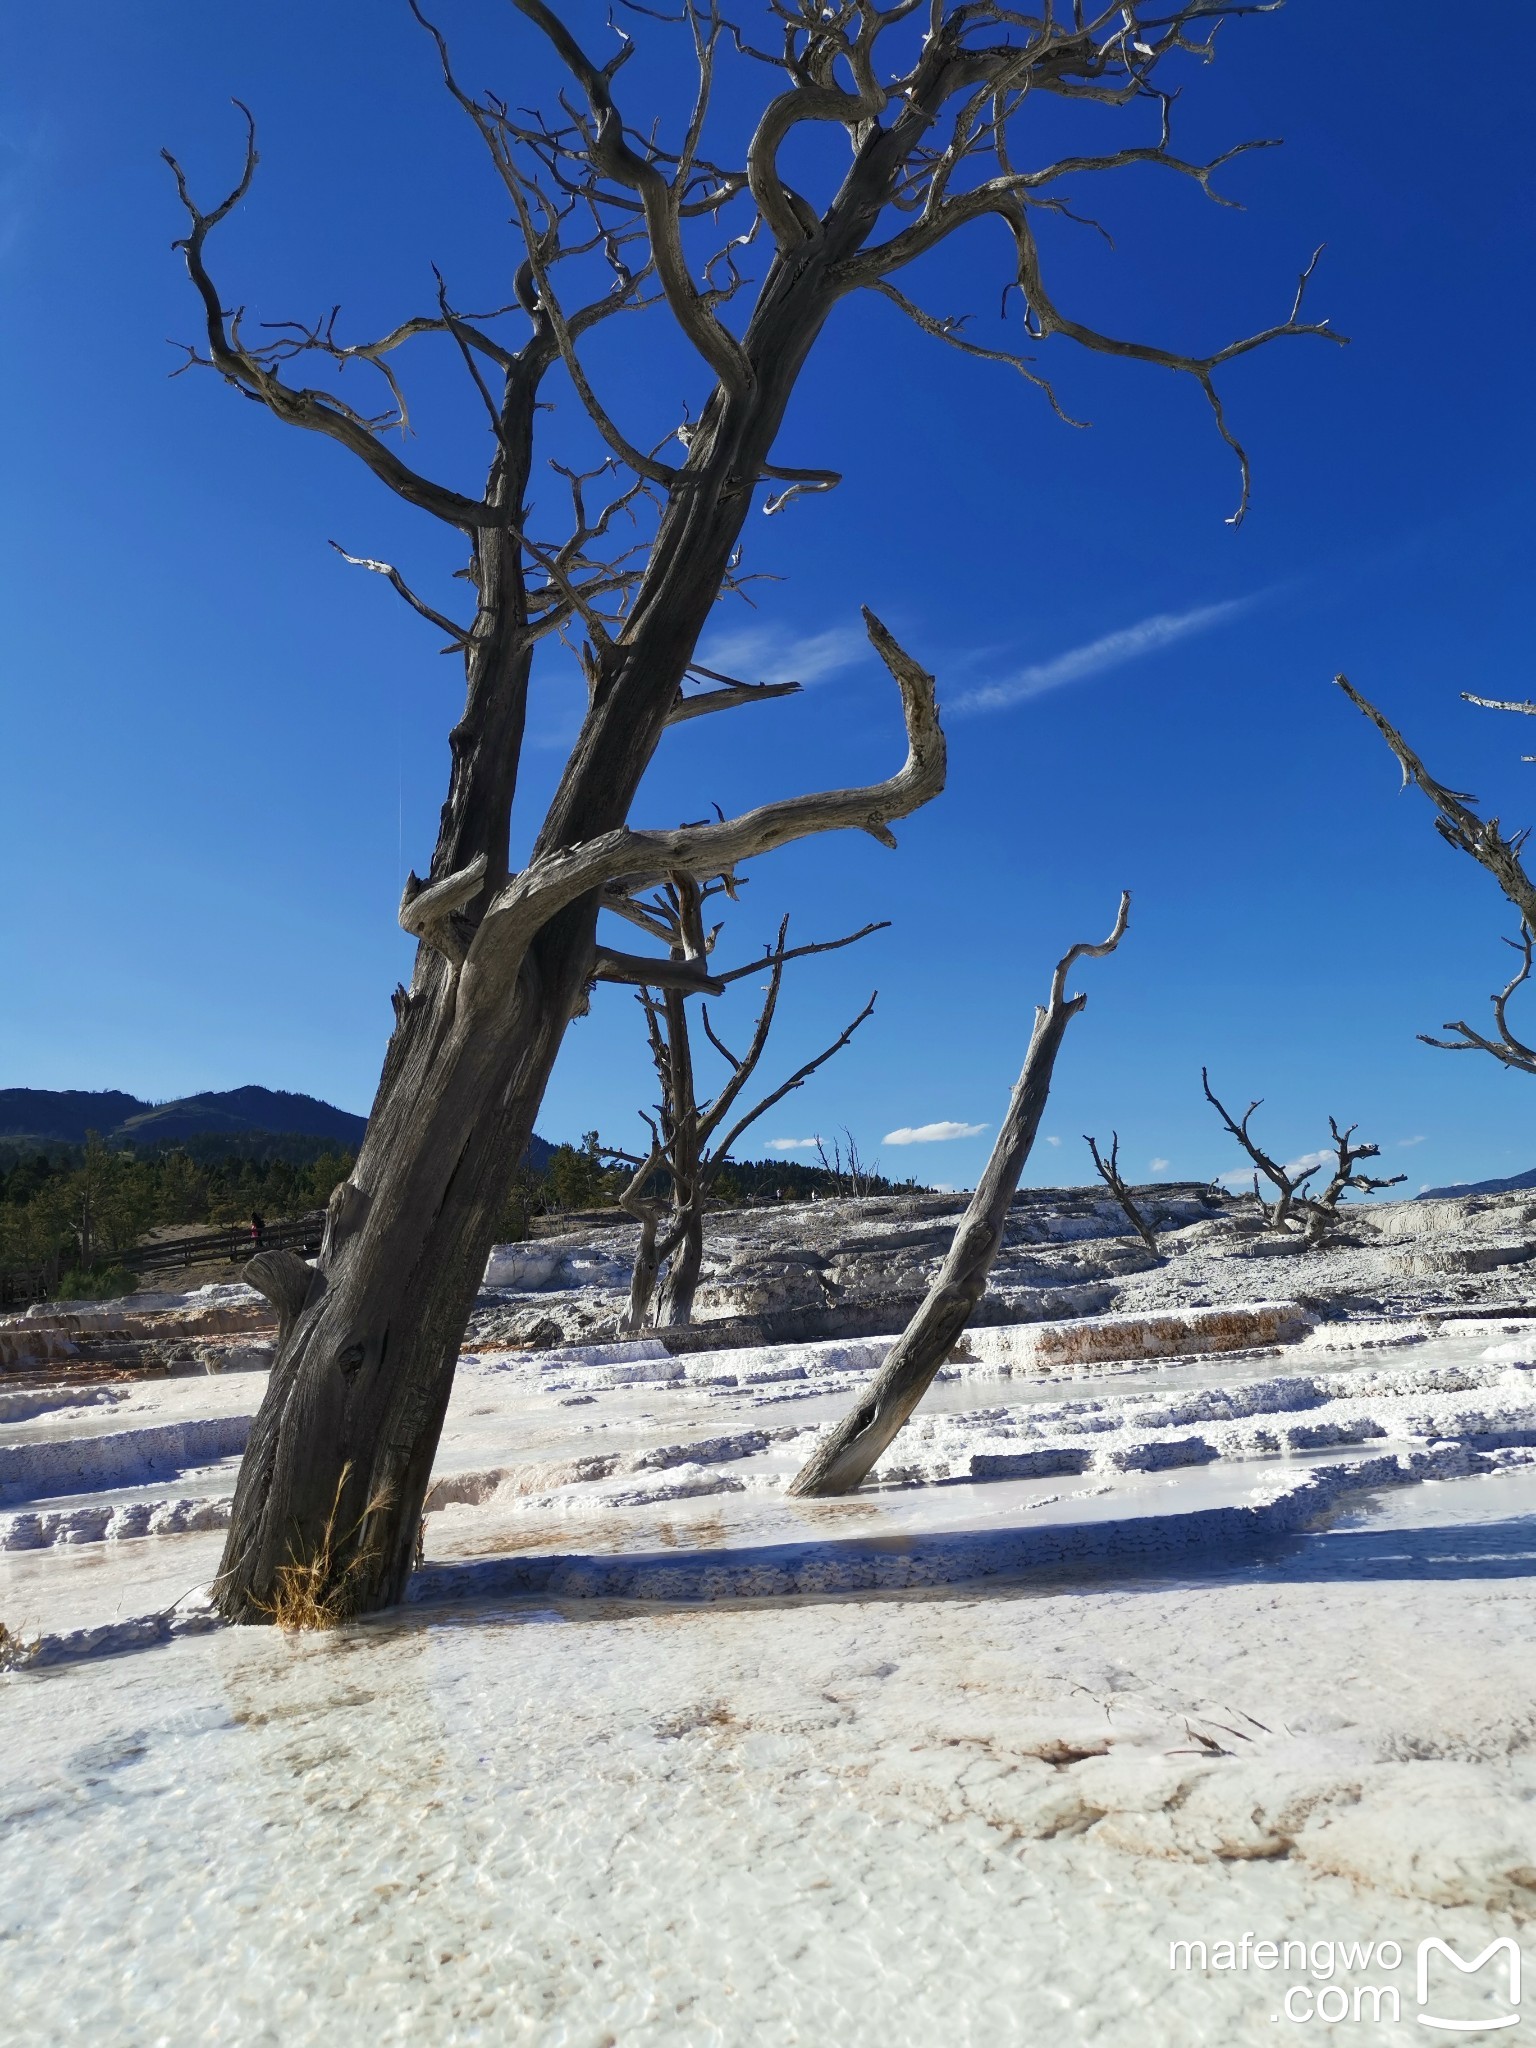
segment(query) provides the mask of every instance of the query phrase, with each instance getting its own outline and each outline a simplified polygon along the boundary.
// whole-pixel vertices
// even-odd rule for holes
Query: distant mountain
[[[200,1094],[159,1105],[142,1105],[110,1133],[114,1142],[147,1146],[181,1142],[194,1137],[231,1135],[255,1131],[332,1139],[354,1151],[361,1143],[367,1120],[306,1095],[249,1086],[227,1091]]]
[[[1425,1190],[1417,1199],[1425,1200],[1520,1191],[1536,1189],[1536,1168],[1508,1177]]]
[[[367,1120],[308,1095],[248,1086],[152,1104],[118,1091],[59,1091],[18,1088],[0,1090],[0,1142],[13,1149],[20,1145],[83,1144],[92,1130],[108,1143],[150,1148],[205,1140],[268,1135],[327,1140],[355,1151],[362,1142]],[[540,1171],[547,1165],[553,1147],[536,1135],[529,1144],[529,1160]]]
[[[116,1091],[58,1091],[23,1089],[0,1090],[0,1139],[35,1140],[40,1143],[83,1143],[89,1129],[102,1134],[115,1130],[126,1118],[150,1107],[131,1095]]]

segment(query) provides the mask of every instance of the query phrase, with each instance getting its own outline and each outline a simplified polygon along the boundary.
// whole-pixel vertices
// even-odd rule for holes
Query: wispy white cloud
[[[748,681],[797,681],[806,686],[848,668],[871,653],[865,634],[851,626],[834,627],[818,633],[793,635],[765,625],[749,625],[738,630],[708,635],[700,646],[698,659],[706,666]]]
[[[1047,1135],[1046,1142],[1050,1146],[1059,1148],[1063,1142],[1060,1136],[1051,1135]]]
[[[1148,1170],[1155,1173],[1165,1170],[1172,1164],[1168,1158],[1156,1157],[1149,1161]]]
[[[1105,635],[1046,661],[1025,667],[1010,677],[960,695],[949,707],[952,712],[975,713],[1002,709],[1061,687],[1083,681],[1210,630],[1248,610],[1264,592],[1250,596],[1194,607],[1182,612],[1154,614],[1129,627]]]
[[[802,1138],[780,1138],[767,1141],[767,1150],[777,1153],[786,1153],[803,1150],[814,1150],[819,1142],[814,1136]]]
[[[866,636],[855,627],[834,627],[818,633],[795,634],[762,624],[751,624],[736,630],[707,635],[700,645],[697,658],[705,667],[751,682],[796,682],[809,686],[855,665],[872,653]],[[545,751],[568,751],[579,734],[585,694],[567,671],[561,673],[557,692],[552,692],[549,722],[536,725],[527,738],[530,748]]]
[[[1404,1149],[1417,1146],[1425,1142],[1425,1134],[1420,1134],[1397,1141],[1398,1147]]]
[[[986,1131],[989,1126],[985,1123],[971,1124],[945,1120],[914,1127],[903,1126],[886,1133],[882,1141],[886,1144],[899,1145],[932,1143],[974,1137]]]
[[[1304,1154],[1286,1164],[1284,1170],[1287,1175],[1293,1178],[1318,1168],[1333,1159],[1334,1155],[1326,1150],[1319,1149]]]
[[[1294,1179],[1333,1160],[1334,1154],[1326,1149],[1306,1153],[1285,1163],[1283,1170],[1288,1177]],[[1229,1189],[1251,1190],[1256,1170],[1250,1165],[1222,1173],[1217,1178],[1219,1184]],[[1272,1194],[1267,1182],[1261,1178],[1260,1187],[1267,1200]]]

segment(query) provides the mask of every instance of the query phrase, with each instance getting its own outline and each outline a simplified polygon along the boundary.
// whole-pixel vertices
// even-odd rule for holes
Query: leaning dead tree
[[[698,668],[697,645],[717,601],[742,585],[747,520],[835,487],[834,471],[785,461],[776,447],[789,403],[829,320],[845,301],[869,293],[935,339],[1052,391],[1027,353],[978,342],[894,282],[970,226],[1000,227],[1004,265],[982,291],[1016,296],[1026,351],[1055,338],[1188,377],[1238,460],[1240,519],[1251,479],[1215,382],[1224,366],[1280,337],[1335,335],[1301,316],[1310,263],[1284,319],[1203,354],[1142,342],[1079,318],[1058,300],[1038,234],[1079,218],[1068,194],[1125,170],[1162,170],[1217,199],[1212,179],[1251,143],[1200,161],[1175,149],[1171,122],[1183,70],[1203,70],[1223,7],[1201,0],[1057,13],[947,0],[775,0],[759,15],[773,46],[698,0],[661,19],[638,7],[648,36],[674,39],[689,73],[676,102],[623,94],[629,33],[600,61],[546,0],[513,0],[526,32],[565,80],[556,115],[466,88],[444,37],[409,0],[511,213],[506,304],[468,312],[441,278],[430,302],[375,338],[345,339],[336,314],[308,321],[259,320],[214,273],[211,241],[250,193],[258,161],[253,120],[238,181],[210,206],[171,160],[187,224],[180,246],[203,313],[203,340],[187,354],[284,425],[323,437],[465,547],[466,608],[422,594],[395,564],[354,552],[462,658],[466,680],[437,841],[424,879],[409,878],[398,917],[417,944],[357,1166],[334,1196],[317,1266],[264,1276],[290,1318],[242,1466],[218,1588],[226,1616],[270,1620],[280,1571],[322,1557],[345,1612],[379,1609],[401,1595],[464,1329],[502,1204],[564,1035],[595,981],[696,987],[699,973],[615,948],[598,925],[605,890],[719,873],[806,835],[854,828],[892,845],[892,826],[942,789],[945,757],[932,680],[871,615],[868,632],[902,699],[908,758],[885,782],[775,800],[744,815],[668,832],[631,826],[629,812],[647,768],[677,722],[760,705],[773,691]],[[511,868],[511,827],[535,652],[552,637],[569,644],[587,696],[581,726],[522,869]],[[404,352],[437,350],[456,371],[490,448],[482,482],[444,479],[409,458]],[[651,406],[651,428],[628,432],[585,344],[615,320],[666,323],[653,362],[689,364],[663,407],[653,378],[625,401]],[[376,378],[383,409],[369,413],[354,387]]]
[[[682,986],[638,990],[660,1094],[653,1116],[641,1111],[652,1141],[643,1158],[607,1148],[605,1155],[635,1169],[620,1201],[640,1226],[626,1327],[633,1333],[644,1327],[660,1286],[658,1323],[670,1327],[688,1326],[702,1269],[706,1205],[733,1148],[752,1125],[842,1050],[874,1010],[875,994],[833,1042],[766,1095],[742,1109],[742,1098],[763,1057],[777,1010],[786,962],[843,948],[889,926],[887,921],[870,924],[842,938],[787,948],[787,915],[765,956],[702,983],[718,995],[746,975],[769,974],[765,994],[751,1036],[738,1057],[712,1027],[706,1005],[698,1004],[703,1033],[729,1070],[721,1087],[701,1101],[688,1005],[694,991]],[[705,929],[705,906],[720,894],[736,894],[733,875],[705,882],[681,873],[646,898],[605,896],[604,902],[668,947],[668,959],[707,972],[719,928]]]
[[[1436,808],[1435,828],[1443,839],[1487,870],[1522,921],[1519,940],[1505,940],[1521,957],[1521,966],[1505,986],[1491,996],[1495,1036],[1480,1032],[1465,1020],[1447,1021],[1441,1028],[1458,1036],[1446,1040],[1419,1032],[1419,1041],[1440,1049],[1482,1051],[1514,1070],[1536,1074],[1536,1050],[1516,1035],[1508,1022],[1507,1005],[1532,974],[1533,933],[1536,929],[1536,887],[1522,859],[1529,829],[1505,834],[1497,817],[1483,819],[1472,807],[1477,799],[1438,782],[1387,718],[1340,675],[1334,679],[1351,701],[1376,725],[1402,768],[1404,786],[1415,784]],[[1462,692],[1463,700],[1479,707],[1536,716],[1536,704],[1522,700],[1499,700]]]
[[[856,1490],[903,1427],[955,1346],[982,1295],[1002,1242],[1008,1213],[1047,1102],[1056,1058],[1069,1023],[1086,1005],[1086,994],[1067,997],[1066,982],[1077,961],[1113,953],[1127,929],[1130,897],[1124,893],[1111,934],[1103,943],[1074,945],[1056,966],[1047,1004],[1038,1008],[1027,1054],[996,1143],[934,1282],[882,1367],[853,1410],[820,1441],[788,1490],[798,1496],[830,1496]]]
[[[1159,1254],[1155,1230],[1135,1199],[1133,1191],[1120,1172],[1118,1164],[1118,1133],[1112,1132],[1111,1152],[1107,1161],[1101,1154],[1095,1138],[1084,1134],[1096,1170],[1148,1251],[1154,1255]]]
[[[1320,1244],[1339,1219],[1339,1204],[1348,1191],[1369,1192],[1404,1183],[1406,1174],[1381,1179],[1360,1172],[1361,1161],[1381,1156],[1379,1145],[1372,1143],[1353,1144],[1355,1124],[1341,1131],[1334,1117],[1328,1117],[1335,1166],[1321,1194],[1311,1191],[1310,1184],[1326,1163],[1326,1155],[1290,1166],[1281,1166],[1252,1137],[1248,1124],[1263,1099],[1252,1101],[1241,1120],[1235,1120],[1210,1089],[1207,1069],[1201,1068],[1205,1096],[1254,1165],[1253,1190],[1272,1228],[1288,1230],[1293,1222],[1300,1223],[1307,1246]],[[1259,1189],[1261,1173],[1275,1191],[1267,1202]]]

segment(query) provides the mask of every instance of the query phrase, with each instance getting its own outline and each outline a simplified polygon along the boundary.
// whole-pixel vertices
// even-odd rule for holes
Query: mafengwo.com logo
[[[1177,1941],[1170,1943],[1169,1968],[1177,1972],[1209,1974],[1254,1973],[1268,1981],[1272,2022],[1327,2027],[1409,2021],[1447,2037],[1516,2028],[1521,2018],[1522,1960],[1518,1944],[1509,1936],[1493,1939],[1477,1953],[1464,1954],[1442,1938],[1432,1937],[1415,1943],[1261,1940],[1249,1931],[1235,1941]]]

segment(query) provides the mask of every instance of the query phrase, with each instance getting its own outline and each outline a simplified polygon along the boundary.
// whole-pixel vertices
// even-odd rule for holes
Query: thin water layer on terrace
[[[0,1858],[7,2042],[209,2043],[241,2048],[363,2048],[382,2041],[692,2048],[834,2040],[848,2048],[980,2048],[1020,2040],[1109,2048],[1270,2047],[1280,1996],[1308,1972],[1213,1971],[1178,1964],[1172,1943],[1239,1938],[1399,1945],[1395,1966],[1365,1972],[1413,2014],[1413,1944],[1433,1933],[1470,1956],[1511,1925],[1522,1894],[1514,1839],[1535,1788],[1510,1715],[1535,1675],[1530,1585],[1469,1611],[1458,1587],[1426,1586],[1407,1630],[1397,1586],[1216,1579],[1198,1591],[1145,1585],[685,1609],[524,1602],[398,1619],[309,1640],[236,1630],[113,1661],[4,1680],[7,1738],[0,1748]],[[1402,2029],[1365,2020],[1349,2038],[1384,2048]],[[1472,1983],[1459,2010],[1494,2018],[1491,1987]],[[1442,1759],[1475,1735],[1479,1764]]]
[[[42,1549],[0,1552],[0,1620],[24,1642],[40,1635],[59,1635],[165,1611],[213,1580],[225,1541],[222,1530],[183,1533],[134,1541],[57,1544]]]
[[[480,1597],[486,1560],[508,1564],[493,1590],[558,1590],[674,1598],[780,1597],[808,1586],[935,1583],[1200,1549],[1230,1554],[1335,1513],[1361,1488],[1414,1492],[1422,1482],[1528,1463],[1536,1453],[1536,1377],[1515,1357],[1531,1341],[1494,1322],[1408,1345],[1374,1341],[1397,1333],[1325,1329],[1281,1350],[1188,1357],[1093,1375],[968,1378],[942,1383],[855,1498],[803,1503],[786,1492],[824,1421],[844,1412],[869,1370],[848,1370],[851,1347],[807,1347],[761,1365],[816,1373],[821,1388],[789,1409],[762,1408],[757,1387],[710,1388],[671,1379],[598,1385],[606,1367],[586,1366],[591,1389],[576,1406],[543,1382],[576,1364],[522,1355],[509,1365],[464,1361],[427,1503],[426,1554],[433,1569],[413,1584],[413,1598]],[[129,1428],[81,1436],[69,1471],[12,1476],[0,1554],[34,1554],[22,1578],[0,1576],[0,1597],[47,1584],[39,1549],[147,1550],[187,1541],[168,1528],[219,1520],[237,1465],[176,1449],[202,1401],[234,1420],[228,1383],[179,1381],[137,1391]],[[109,1572],[73,1576],[68,1604],[74,1626],[137,1612],[129,1558]],[[134,1429],[168,1429],[176,1443],[141,1458]],[[113,1594],[107,1614],[80,1615],[91,1594]],[[665,1359],[628,1362],[624,1371],[678,1369]],[[633,1570],[586,1569],[582,1561],[628,1560]]]
[[[1285,1977],[1169,1966],[1172,1942],[1260,1939],[1397,1944],[1409,1962],[1366,1974],[1412,2021],[1414,1944],[1433,1933],[1471,1955],[1530,1913],[1536,1786],[1526,1704],[1536,1691],[1536,1466],[1330,1496],[1327,1528],[1170,1552],[1165,1535],[1327,1473],[1385,1471],[1442,1425],[1504,1435],[1532,1378],[1483,1360],[1498,1327],[1384,1351],[1210,1357],[1063,1381],[950,1382],[920,1413],[932,1474],[835,1502],[794,1502],[781,1491],[821,1413],[653,1384],[602,1389],[576,1409],[506,1373],[462,1375],[438,1472],[489,1471],[493,1494],[430,1515],[424,1588],[523,1563],[683,1572],[677,1604],[547,1596],[423,1606],[321,1639],[234,1630],[1,1680],[0,1862],[7,2040],[346,2048],[390,2040],[674,2047],[834,2039],[855,2048],[926,2048],[1025,2040],[1113,2048],[1271,2044]],[[223,1536],[213,1532],[0,1554],[0,1617],[54,1632],[166,1607],[215,1570]],[[940,1595],[850,1592],[827,1563],[850,1550],[895,1563],[949,1553],[959,1578],[1037,1529],[1120,1546]],[[1105,1445],[1211,1438],[1202,1464],[981,1479],[941,1476],[971,1441],[1011,1456],[1036,1423],[1095,1458]],[[1311,1427],[1335,1410],[1415,1434],[1248,1454],[1258,1430]],[[712,1604],[698,1572],[723,1558],[790,1558],[781,1593]],[[682,1456],[582,1481],[531,1466],[670,1447]],[[1221,1388],[1235,1421],[1140,1426]],[[1264,1383],[1340,1377],[1290,1409]],[[784,1427],[805,1433],[721,1457],[722,1439]],[[212,1490],[208,1471],[112,1497]],[[1362,2019],[1349,2038],[1386,2048],[1402,2027]],[[840,1414],[861,1374],[813,1398]],[[1466,1395],[1391,1389],[1465,1382]]]
[[[15,1422],[0,1422],[0,1445],[49,1442],[110,1435],[152,1423],[256,1413],[267,1382],[265,1371],[211,1375],[199,1373],[87,1390],[96,1398],[84,1405],[61,1405]]]

